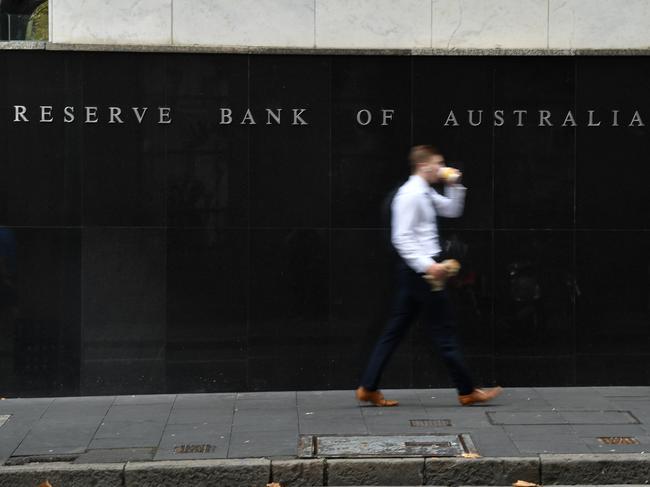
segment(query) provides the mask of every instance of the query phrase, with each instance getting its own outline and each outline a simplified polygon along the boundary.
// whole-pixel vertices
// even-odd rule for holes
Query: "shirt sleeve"
[[[394,246],[398,253],[411,268],[419,273],[423,273],[435,262],[430,256],[422,255],[414,232],[414,228],[418,220],[418,194],[398,194],[395,197],[392,203],[391,220],[391,239]]]
[[[431,195],[438,215],[445,217],[452,218],[460,217],[463,212],[466,192],[466,188],[459,184],[445,185],[445,196],[441,195],[434,190],[431,190]]]

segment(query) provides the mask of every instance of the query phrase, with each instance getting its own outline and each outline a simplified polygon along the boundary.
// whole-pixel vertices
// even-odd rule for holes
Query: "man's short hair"
[[[416,145],[411,148],[409,154],[409,160],[410,166],[412,171],[415,171],[416,165],[419,163],[424,162],[432,156],[437,155],[443,155],[438,148],[432,145]]]

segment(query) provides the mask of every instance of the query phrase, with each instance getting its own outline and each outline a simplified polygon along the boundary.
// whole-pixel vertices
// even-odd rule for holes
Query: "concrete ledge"
[[[408,486],[423,485],[424,458],[386,458],[382,459],[327,459],[326,464],[326,478],[323,485],[340,486],[381,486],[385,485],[400,486]]]
[[[325,474],[325,461],[321,459],[308,459],[304,460],[271,460],[271,480],[280,484],[285,487],[320,486],[324,484]]]
[[[42,41],[0,41],[0,48],[3,50],[42,50],[46,49],[46,42]]]
[[[123,474],[124,464],[87,464],[47,463],[35,464],[20,466],[0,467],[0,487],[35,487],[47,480],[54,486],[77,487],[99,486],[104,487],[122,487],[124,483]]]
[[[221,485],[232,487],[264,487],[270,481],[270,460],[262,459],[242,459],[240,460],[205,460],[171,461],[127,463],[124,471],[126,487],[176,487],[180,485],[196,486]]]
[[[473,459],[457,458],[429,458],[425,459],[424,485],[445,485],[449,486],[470,485],[510,485],[518,480],[524,480],[538,484],[540,480],[540,463],[538,457],[530,458],[519,457],[505,458],[486,458]]]
[[[597,56],[650,56],[650,48],[640,49],[552,49],[538,48],[534,49],[466,48],[433,49],[429,48],[407,49],[360,49],[338,48],[308,48],[249,46],[198,46],[176,45],[128,45],[106,44],[74,44],[26,41],[0,42],[0,50],[38,50],[61,51],[100,52],[139,52],[162,53],[203,53],[226,54],[317,55],[352,55],[417,56]]]
[[[507,486],[520,479],[545,485],[647,485],[650,481],[650,455],[631,453],[627,454],[588,454],[572,455],[546,454],[539,457],[485,458],[470,459],[456,458],[420,458],[272,460],[263,459],[189,460],[150,462],[99,464],[33,463],[22,466],[0,466],[0,487],[34,487],[47,480],[55,487],[86,487],[93,485],[104,487],[162,487],[184,485],[226,485],[230,487],[264,487],[271,481],[278,482],[285,487],[318,486],[413,486],[417,485],[460,486]]]
[[[541,464],[541,484],[626,484],[647,484],[650,480],[650,455],[642,454],[579,454],[571,455],[549,454],[541,454],[540,458]]]

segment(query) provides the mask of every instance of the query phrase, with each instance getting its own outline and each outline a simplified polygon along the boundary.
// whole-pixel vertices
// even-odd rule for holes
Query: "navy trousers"
[[[460,395],[470,394],[474,389],[474,384],[466,365],[458,343],[455,324],[449,298],[445,290],[432,292],[429,284],[423,278],[400,260],[398,267],[398,287],[396,296],[388,323],[376,344],[362,378],[360,385],[371,391],[377,390],[381,375],[390,358],[402,340],[413,321],[422,312],[423,324],[427,329],[434,348],[438,350]]]

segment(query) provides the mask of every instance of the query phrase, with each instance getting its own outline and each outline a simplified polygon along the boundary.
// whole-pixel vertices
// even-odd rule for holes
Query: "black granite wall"
[[[380,208],[386,194],[408,176],[406,153],[413,143],[437,143],[449,161],[464,170],[468,196],[463,218],[441,222],[447,235],[468,245],[463,272],[451,290],[466,351],[480,382],[511,386],[650,385],[650,264],[649,131],[642,123],[650,123],[650,60],[646,57],[479,57],[270,56],[1,51],[0,62],[0,395],[38,395],[353,388],[390,307],[393,263]],[[383,387],[449,386],[448,380],[421,327],[415,325],[386,372]],[[264,108],[283,108],[281,124],[267,124]],[[170,107],[171,124],[158,124],[158,107]],[[232,108],[233,124],[219,125],[221,107]],[[110,106],[121,107],[123,123],[109,123]],[[364,126],[356,121],[361,109],[372,112],[373,122]],[[84,123],[87,107],[97,106],[97,123]],[[293,108],[302,109],[306,125],[292,125]],[[481,110],[481,125],[470,126],[468,110]],[[539,110],[549,110],[551,126],[539,126]],[[16,105],[25,106],[28,122],[16,120]],[[130,107],[148,107],[141,124]],[[257,124],[241,124],[248,106]],[[75,120],[65,121],[65,106],[74,107]],[[395,111],[382,127],[381,110]],[[447,123],[452,109],[459,125]],[[576,126],[565,119],[571,110]]]

